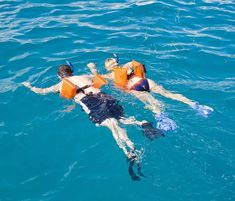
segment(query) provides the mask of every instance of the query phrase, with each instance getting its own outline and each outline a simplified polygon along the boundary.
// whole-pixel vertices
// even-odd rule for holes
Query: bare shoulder
[[[132,62],[128,62],[127,64],[126,62],[123,66],[123,68],[129,68],[133,67],[132,64]]]
[[[71,81],[76,85],[80,87],[85,86],[83,85],[88,85],[92,83],[92,78],[93,76],[88,74],[88,75],[86,74],[82,74],[84,75],[76,75],[69,78],[70,82]]]
[[[74,80],[75,79],[84,79],[88,80],[92,79],[93,75],[85,74],[81,74],[83,75],[78,75],[72,76]]]

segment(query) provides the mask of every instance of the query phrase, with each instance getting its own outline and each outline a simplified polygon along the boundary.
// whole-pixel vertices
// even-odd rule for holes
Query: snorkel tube
[[[119,56],[115,53],[113,53],[113,55],[117,63],[119,64]]]
[[[72,63],[70,61],[66,60],[67,65],[70,66],[70,67],[72,71],[73,74],[74,71],[74,67]]]

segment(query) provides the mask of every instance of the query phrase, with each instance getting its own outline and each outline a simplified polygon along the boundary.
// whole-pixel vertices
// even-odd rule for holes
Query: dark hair
[[[60,65],[58,69],[58,75],[62,78],[64,78],[72,75],[73,71],[69,65]]]

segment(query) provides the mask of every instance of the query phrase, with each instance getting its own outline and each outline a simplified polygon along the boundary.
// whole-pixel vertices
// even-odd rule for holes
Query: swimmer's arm
[[[26,87],[30,89],[32,91],[38,94],[40,94],[44,95],[50,93],[58,93],[60,89],[60,83],[57,84],[47,88],[42,88],[34,87],[28,82],[23,82],[22,84]]]
[[[97,66],[93,63],[88,63],[87,66],[93,75],[99,74],[98,73],[96,67]],[[105,79],[111,79],[109,80],[113,79],[113,73],[109,73],[105,74],[100,75]]]
[[[87,64],[87,66],[93,75],[96,75],[97,73],[97,71],[95,63],[91,62]]]
[[[113,78],[113,73],[109,73],[105,74],[100,75],[105,79],[107,79],[112,80]]]
[[[64,111],[63,109],[63,112],[67,112],[68,113],[75,109],[76,105],[76,103],[77,102],[73,101],[73,104],[68,106]]]
[[[129,62],[125,64],[124,63],[123,68],[127,68],[128,69],[133,67],[132,64],[132,62]]]

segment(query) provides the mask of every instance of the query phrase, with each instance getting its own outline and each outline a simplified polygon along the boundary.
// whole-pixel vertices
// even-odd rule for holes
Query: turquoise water
[[[45,4],[38,1],[10,0],[0,0],[0,119],[0,201],[61,201],[100,201],[108,200],[129,201],[179,201],[183,200],[204,201],[214,201],[235,200],[235,120],[235,12],[235,3],[231,0],[189,0],[159,1],[155,0],[97,1],[49,1]],[[157,95],[154,96],[163,102],[170,117],[175,120],[178,126],[178,131],[167,133],[165,137],[151,142],[143,136],[139,128],[132,126],[125,126],[129,136],[136,145],[145,150],[142,162],[142,170],[147,177],[138,182],[133,182],[128,174],[128,164],[122,152],[115,143],[108,129],[93,125],[78,105],[72,112],[64,112],[73,103],[61,99],[56,95],[41,96],[33,93],[19,85],[24,81],[30,81],[35,86],[46,87],[59,82],[56,74],[57,66],[68,60],[75,64],[77,73],[87,72],[86,64],[91,61],[96,62],[100,72],[104,72],[102,68],[104,59],[110,57],[113,53],[118,53],[122,63],[135,59],[145,63],[148,70],[148,76],[169,90],[174,91],[214,108],[215,112],[208,118],[203,118],[186,105]],[[127,116],[135,115],[139,119],[155,120],[150,112],[142,109],[143,105],[132,97],[107,87],[103,90],[117,98],[121,97],[121,103],[125,107]]]

